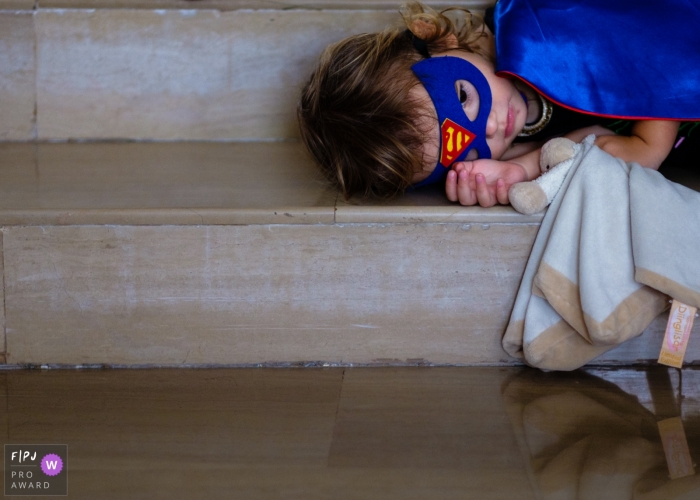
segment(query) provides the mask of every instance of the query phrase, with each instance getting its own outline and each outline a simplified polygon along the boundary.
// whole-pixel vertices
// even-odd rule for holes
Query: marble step
[[[0,0],[0,10],[41,9],[131,9],[188,10],[218,10],[223,12],[237,10],[376,10],[380,9],[395,10],[402,4],[401,0],[305,0],[296,2],[291,0]],[[461,0],[457,2],[451,2],[443,0],[424,0],[423,4],[432,6],[437,9],[458,6],[472,10],[482,10],[495,2],[491,0]]]
[[[301,87],[325,46],[355,33],[378,31],[401,21],[396,10],[401,2],[356,2],[312,1],[301,4],[285,1],[223,0],[187,1],[147,0],[48,0],[44,1],[0,0],[0,123],[0,140],[136,139],[141,140],[278,140],[298,137],[295,110]],[[490,2],[479,1],[462,4],[477,9]]]
[[[3,261],[3,361],[8,364],[145,365],[368,364],[507,365],[516,363],[501,350],[500,341],[541,216],[525,217],[506,207],[487,209],[450,205],[439,190],[416,191],[389,203],[343,201],[325,187],[297,142],[267,143],[184,143],[0,144],[0,220]],[[626,364],[656,359],[665,320],[662,316],[639,338],[605,355],[599,362]],[[700,346],[691,343],[688,361],[700,360]]]
[[[698,476],[670,479],[657,421],[681,417],[688,449],[695,464],[700,457],[700,370],[597,368],[571,373],[546,373],[520,368],[389,368],[148,370],[0,370],[0,445],[22,443],[69,443],[68,499],[118,500],[138,498],[178,500],[243,498],[247,500],[400,500],[426,498],[445,500],[530,500],[552,498],[552,490],[601,492],[605,483],[605,496],[591,495],[565,498],[630,499],[639,490],[652,493],[643,498],[676,500],[700,497]],[[585,454],[580,453],[581,441],[590,445]]]

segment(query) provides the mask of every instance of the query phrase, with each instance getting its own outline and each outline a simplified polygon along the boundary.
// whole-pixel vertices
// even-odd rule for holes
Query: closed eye
[[[455,83],[455,89],[458,98],[467,118],[472,121],[476,120],[479,112],[480,102],[479,95],[474,85],[467,80],[457,80]]]

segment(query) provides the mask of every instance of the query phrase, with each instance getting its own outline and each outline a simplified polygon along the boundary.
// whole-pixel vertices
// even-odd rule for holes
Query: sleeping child
[[[508,203],[508,188],[513,184],[539,177],[540,146],[551,137],[564,136],[577,142],[594,133],[597,145],[612,155],[656,170],[670,155],[685,159],[694,125],[680,122],[700,120],[700,68],[690,63],[674,68],[674,61],[684,61],[684,48],[700,46],[692,28],[700,23],[700,11],[686,0],[669,2],[637,1],[633,6],[602,0],[502,0],[482,19],[462,9],[448,9],[440,13],[414,2],[400,9],[407,29],[390,29],[379,33],[355,35],[327,48],[303,90],[298,112],[302,140],[326,175],[347,198],[357,194],[390,197],[411,188],[443,182],[448,199],[466,205],[490,206]],[[628,32],[623,43],[617,43],[621,23]],[[675,11],[667,20],[659,11]],[[680,19],[690,27],[685,30],[676,22]],[[647,29],[652,18],[653,30]]]

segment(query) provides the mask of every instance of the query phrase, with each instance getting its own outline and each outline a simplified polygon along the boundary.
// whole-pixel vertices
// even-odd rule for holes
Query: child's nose
[[[498,124],[496,115],[495,110],[492,109],[487,120],[486,129],[485,133],[487,137],[493,137],[498,129]]]

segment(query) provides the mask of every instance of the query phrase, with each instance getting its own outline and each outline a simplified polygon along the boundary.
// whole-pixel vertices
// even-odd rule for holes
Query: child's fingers
[[[505,181],[502,179],[498,179],[496,186],[496,197],[499,204],[505,205],[509,203],[508,190]]]
[[[448,200],[454,202],[459,201],[457,189],[457,179],[458,175],[454,170],[450,170],[448,173],[445,185],[445,190]]]
[[[496,205],[496,197],[491,191],[486,183],[485,177],[481,174],[476,174],[476,196],[479,204],[483,207],[490,207]]]
[[[457,184],[457,193],[460,204],[467,206],[475,205],[477,202],[477,196],[475,192],[469,185],[469,177],[467,171],[461,171],[457,176],[458,181]]]
[[[453,164],[451,168],[456,172],[458,173],[464,170],[468,172],[470,172],[471,171],[473,166],[473,162],[469,161],[470,162],[458,162]]]

